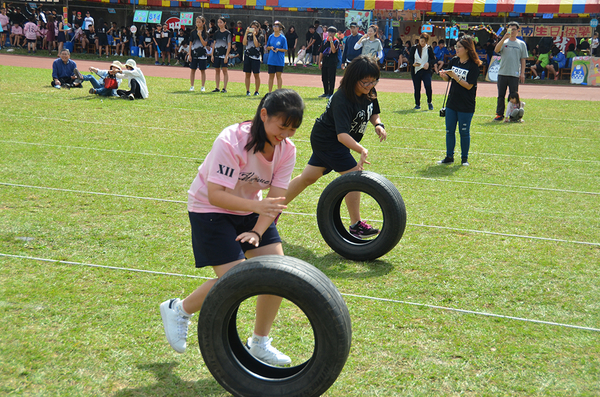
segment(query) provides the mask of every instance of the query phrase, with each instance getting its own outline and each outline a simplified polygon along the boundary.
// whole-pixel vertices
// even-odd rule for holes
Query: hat
[[[79,11],[78,10],[77,15],[81,15],[81,12]]]
[[[355,22],[351,22],[350,25],[350,27],[358,27],[358,24]]]
[[[136,68],[137,67],[136,62],[132,59],[128,59],[125,64],[125,66],[129,66],[133,68]]]
[[[330,33],[335,33],[333,34],[337,33],[337,28],[333,27],[335,26],[330,26],[329,28],[328,26],[327,32]]]
[[[119,62],[121,61],[112,61],[114,62],[110,65],[109,69],[113,67],[115,67],[121,71],[123,69],[123,65]]]

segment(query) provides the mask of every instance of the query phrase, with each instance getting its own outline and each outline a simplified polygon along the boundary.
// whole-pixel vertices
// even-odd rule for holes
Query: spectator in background
[[[199,69],[201,74],[201,92],[205,92],[206,71],[208,55],[207,51],[208,43],[208,34],[206,24],[206,19],[202,16],[197,16],[195,22],[195,29],[190,33],[189,46],[189,52],[187,56],[187,60],[190,65],[190,87],[189,91],[194,91],[196,70]]]
[[[433,110],[432,97],[431,77],[434,63],[435,63],[435,56],[432,49],[428,44],[429,36],[427,33],[421,33],[419,40],[419,44],[411,48],[409,59],[409,61],[413,68],[411,70],[411,76],[413,81],[415,105],[414,110],[420,110],[421,88],[421,81],[425,88],[429,110]]]
[[[117,78],[127,78],[129,81],[129,91],[121,90],[117,90],[117,94],[123,99],[127,99],[131,100],[138,99],[146,99],[149,95],[145,77],[141,69],[137,67],[136,62],[132,59],[128,59],[122,70],[122,74],[117,74]],[[119,65],[118,60],[115,64]]]
[[[537,60],[535,65],[531,66],[531,71],[534,79],[537,80],[541,78],[540,76],[548,67],[550,63],[550,53],[548,52],[546,53],[540,53]]]
[[[11,47],[23,46],[21,45],[25,44],[21,42],[24,36],[23,35],[23,29],[18,23],[14,22],[11,28],[10,35],[10,39]]]
[[[227,93],[228,75],[228,66],[229,56],[231,49],[232,36],[230,31],[226,29],[227,25],[223,17],[217,19],[217,22],[219,29],[214,35],[214,40],[212,47],[213,52],[211,56],[211,60],[215,69],[215,76],[216,88],[211,92],[218,92]],[[220,82],[220,74],[222,69],[223,75],[223,89],[219,90]]]
[[[37,25],[33,16],[31,16],[26,24],[25,23],[24,29],[25,41],[26,39],[28,49],[28,53],[36,53],[37,36],[39,32],[39,29]]]
[[[575,51],[575,44],[571,43],[570,45],[569,43],[568,50],[566,55],[567,61],[567,67],[570,68],[572,67],[572,59],[577,56],[576,52]]]
[[[354,49],[357,50],[362,48],[361,54],[373,57],[378,63],[383,56],[383,47],[381,41],[377,37],[377,32],[378,30],[377,25],[371,25],[367,30],[367,34],[361,37],[361,39],[355,44]]]
[[[243,62],[243,71],[245,74],[245,79],[246,95],[250,97],[250,86],[251,74],[254,74],[255,86],[254,96],[258,96],[261,82],[260,77],[260,68],[261,66],[260,51],[264,44],[265,40],[262,30],[258,21],[254,20],[246,30],[243,42],[244,47],[245,45],[245,54]]]
[[[84,20],[82,27],[83,30],[89,30],[91,25],[92,26],[95,25],[94,19],[91,17],[90,12],[91,11],[87,11]]]
[[[0,10],[0,25],[2,29],[2,31],[0,34],[0,49],[6,42],[6,35],[8,31],[9,33],[10,21],[6,13],[6,8],[2,7]]]
[[[83,76],[78,72],[76,63],[70,59],[70,53],[68,49],[63,49],[59,55],[61,56],[53,62],[52,71],[52,81],[51,85],[55,88],[59,88],[64,87],[68,88],[73,87],[81,88],[81,83],[83,80]],[[52,18],[49,15],[48,19]]]
[[[151,30],[147,29],[144,29],[144,33],[140,38],[138,47],[140,48],[140,53],[142,57],[152,57],[153,53],[154,45],[154,39]]]
[[[208,32],[209,38],[210,41],[214,40],[214,35],[218,30],[219,29],[216,25],[216,21],[215,19],[211,19],[209,22]]]
[[[66,22],[64,22],[62,16],[58,15],[56,23],[58,27],[57,44],[58,42],[58,50],[59,54],[61,52],[65,42],[67,41],[67,36],[69,28]]]
[[[46,42],[48,47],[49,55],[51,55],[51,53],[55,48],[56,50],[56,31],[55,20],[51,13],[47,17],[47,22],[46,26],[47,30],[46,35]]]
[[[504,36],[496,45],[494,51],[501,55],[497,84],[498,92],[496,114],[494,121],[502,121],[504,118],[506,89],[509,88],[509,93],[518,92],[519,83],[524,83],[525,79],[525,63],[528,56],[526,44],[521,40],[517,38],[520,30],[520,25],[516,22],[509,22]]]
[[[273,24],[273,33],[267,40],[266,48],[269,52],[268,63],[267,61],[269,78],[268,84],[269,94],[272,90],[275,77],[277,77],[277,85],[278,89],[282,89],[282,74],[285,63],[285,53],[288,48],[287,42],[285,37],[282,33],[285,28],[281,22],[275,21]]]
[[[549,58],[549,63],[548,67],[549,73],[554,73],[554,80],[558,80],[559,75],[559,70],[565,67],[567,60],[565,54],[561,52],[557,46],[553,46]]]
[[[77,14],[76,21],[75,19],[75,24],[84,30],[83,28],[84,22],[84,20],[80,11],[78,11]]]
[[[295,29],[293,25],[289,27],[288,31],[285,36],[288,44],[288,52],[287,50],[288,58],[288,65],[295,65],[296,47],[297,49],[298,36]]]
[[[238,43],[234,42],[232,42],[231,46],[231,50],[229,56],[229,63],[230,67],[234,67],[237,63],[241,63],[241,57],[240,52],[238,49]]]
[[[437,75],[439,72],[439,70],[441,70],[445,62],[445,57],[450,54],[449,53],[448,49],[446,48],[444,39],[440,39],[439,44],[439,45],[434,48],[433,49],[435,57],[434,71]]]
[[[342,69],[345,69],[346,65],[352,61],[356,57],[361,54],[361,50],[355,49],[354,47],[359,40],[361,39],[362,35],[358,33],[358,24],[355,22],[351,22],[350,27],[351,35],[346,37],[344,41],[344,47],[342,57]]]
[[[328,36],[326,41],[321,45],[319,59],[319,67],[321,70],[322,80],[324,92],[320,97],[329,98],[334,95],[338,57],[338,53],[340,44],[336,37],[337,29],[332,26],[327,29]]]
[[[595,32],[594,33],[592,39],[591,47],[592,55],[596,56],[600,56],[600,45],[599,32],[597,31]]]
[[[323,38],[323,35],[325,31],[323,27],[321,26],[320,25],[320,21],[316,19],[313,25],[315,29],[315,32],[320,35],[321,38]],[[319,45],[321,44],[320,42]]]
[[[456,45],[457,56],[450,61],[446,69],[440,70],[440,77],[445,81],[451,81],[445,114],[446,136],[446,157],[437,164],[449,164],[454,163],[454,153],[456,142],[456,127],[459,126],[461,153],[461,166],[468,166],[468,154],[470,146],[470,126],[474,114],[476,103],[477,80],[480,73],[479,68],[482,62],[476,53],[472,38],[468,36],[463,36]]]
[[[106,58],[110,57],[109,56],[109,48],[108,39],[107,35],[109,30],[108,25],[104,20],[100,19],[99,22],[98,27],[96,30],[97,44],[99,55],[101,58],[103,47],[105,50]]]
[[[313,57],[312,56],[313,48],[315,45],[315,40],[316,42],[315,35],[315,31],[314,26],[310,26],[305,36],[306,42],[306,54],[304,60],[303,58],[303,63],[305,67],[312,62]]]
[[[243,37],[244,33],[243,25],[242,21],[238,20],[231,30],[231,32],[233,36],[233,42],[238,43],[237,48],[241,55]],[[241,57],[240,60],[241,62]]]

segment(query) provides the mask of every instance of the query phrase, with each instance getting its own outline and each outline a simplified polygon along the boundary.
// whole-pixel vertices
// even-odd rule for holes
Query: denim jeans
[[[461,158],[465,159],[468,158],[468,154],[470,145],[470,126],[474,113],[458,112],[449,108],[446,108],[446,114],[445,118],[446,126],[446,139],[447,157],[454,158],[454,151],[456,143],[456,138],[455,136],[457,123],[459,126],[460,139],[461,147]]]
[[[96,94],[102,96],[117,96],[116,91],[117,90],[108,89],[104,88],[103,84],[92,75],[91,74],[89,75],[83,75],[83,80],[86,81],[90,82],[94,89]]]

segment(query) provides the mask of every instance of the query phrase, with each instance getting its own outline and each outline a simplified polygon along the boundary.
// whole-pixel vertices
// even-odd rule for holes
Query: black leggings
[[[432,103],[432,95],[431,74],[430,69],[420,69],[417,73],[413,73],[412,77],[414,89],[414,97],[416,106],[420,106],[421,92],[421,80],[425,88],[428,103]]]
[[[140,99],[144,98],[142,97],[139,83],[135,79],[131,79],[129,85],[130,83],[130,89],[129,91],[121,90],[117,90],[117,95],[122,96],[128,96],[132,93],[136,99]]]

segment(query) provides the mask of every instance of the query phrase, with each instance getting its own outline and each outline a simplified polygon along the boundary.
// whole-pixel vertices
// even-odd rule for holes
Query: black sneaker
[[[224,87],[221,91],[221,93],[227,93],[227,91]]]
[[[496,121],[501,121],[505,118],[501,115],[499,115],[497,114],[493,120]]]
[[[249,90],[248,92],[247,90],[246,95],[246,96],[250,96],[251,95]]]
[[[461,161],[461,165],[464,166],[469,166],[468,159],[466,158],[462,158]]]
[[[437,162],[439,164],[452,164],[454,162],[454,158],[452,157],[445,157],[444,159]]]
[[[319,98],[324,98],[328,97],[328,95],[324,93],[325,94],[320,95]]]
[[[219,88],[215,88],[212,92],[220,92],[220,89]]]
[[[374,228],[370,225],[362,221],[360,221],[355,224],[350,226],[349,229],[350,234],[360,239],[377,235],[380,231]]]
[[[259,96],[260,95],[258,91],[255,91],[253,95],[255,96]]]

